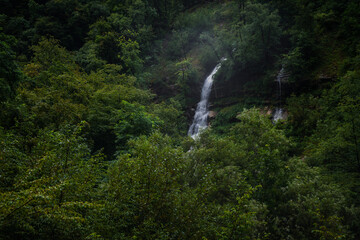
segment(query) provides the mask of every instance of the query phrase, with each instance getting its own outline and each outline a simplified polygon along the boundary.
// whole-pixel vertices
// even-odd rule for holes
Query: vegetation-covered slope
[[[248,1],[130,0],[124,1],[102,0],[51,0],[5,1],[1,2],[0,17],[0,239],[360,239],[360,181],[360,100],[358,94],[360,90],[360,6],[357,0],[336,1],[330,0]],[[186,131],[194,114],[192,110],[199,99],[202,81],[222,57],[227,57],[216,76],[210,107],[219,113],[196,141],[186,136]],[[271,109],[280,104],[275,79],[282,66],[288,75],[283,85],[281,103],[288,113],[288,119],[274,124],[264,109]]]

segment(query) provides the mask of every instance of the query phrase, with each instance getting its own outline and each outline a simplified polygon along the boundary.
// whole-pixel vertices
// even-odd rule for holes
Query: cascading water
[[[276,108],[275,111],[273,118],[273,121],[276,122],[282,119],[284,119],[284,116],[281,102],[282,100],[282,90],[281,83],[282,79],[285,75],[285,71],[283,66],[277,76],[276,80],[278,84],[278,89],[279,89],[278,93],[279,103],[280,101],[279,107]]]
[[[276,122],[282,119],[283,119],[283,109],[281,108],[276,108],[275,111],[273,118],[273,122]]]
[[[201,97],[201,101],[197,104],[197,108],[195,113],[193,122],[188,131],[188,135],[192,137],[194,139],[198,136],[199,132],[204,129],[207,128],[207,120],[209,112],[208,109],[208,101],[210,96],[212,84],[213,84],[213,77],[217,72],[221,66],[221,62],[227,59],[223,58],[219,64],[215,67],[211,73],[206,79],[202,88]]]

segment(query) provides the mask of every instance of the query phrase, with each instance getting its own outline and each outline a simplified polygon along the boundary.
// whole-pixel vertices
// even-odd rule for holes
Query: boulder
[[[215,111],[209,111],[208,117],[211,118],[215,118],[217,114]]]

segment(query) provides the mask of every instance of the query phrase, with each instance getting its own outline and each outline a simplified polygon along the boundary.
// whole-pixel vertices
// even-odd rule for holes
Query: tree
[[[295,239],[336,239],[347,238],[352,239],[352,235],[349,235],[347,222],[345,221],[344,216],[348,215],[348,217],[355,214],[357,210],[349,209],[345,210],[347,205],[345,192],[343,189],[321,173],[321,169],[309,167],[303,160],[296,158],[289,160],[286,166],[289,176],[286,187],[282,188],[282,198],[278,202],[276,217],[270,222],[276,223],[274,230],[275,238],[287,238],[291,236]]]
[[[0,87],[0,106],[2,106],[2,102],[14,97],[15,90],[22,77],[20,70],[15,60],[15,53],[12,49],[12,46],[15,46],[16,40],[14,37],[4,34],[2,28],[0,28]]]
[[[290,146],[290,142],[285,135],[283,131],[276,128],[268,117],[260,113],[258,109],[253,108],[249,110],[245,110],[237,116],[241,123],[235,124],[231,131],[231,137],[234,142],[238,143],[238,147],[243,151],[242,158],[240,158],[236,164],[240,165],[246,173],[249,183],[254,186],[261,185],[262,187],[258,192],[259,199],[267,203],[272,207],[276,205],[276,201],[280,196],[279,188],[284,185],[286,178],[284,166],[285,160],[287,159]]]
[[[134,74],[139,72],[142,66],[143,62],[139,56],[140,52],[139,48],[139,44],[137,42],[130,39],[126,39],[123,35],[122,37],[120,37],[118,41],[118,46],[121,48],[120,52],[118,56],[120,58],[121,62],[121,64],[125,67],[123,68],[128,70],[126,72]]]
[[[359,73],[356,71],[349,72],[337,83],[329,91],[325,91],[323,97],[324,103],[324,118],[318,122],[316,131],[312,139],[314,144],[311,144],[308,149],[311,157],[309,161],[313,164],[325,164],[328,168],[336,171],[355,172],[360,173],[360,158],[359,141],[360,133],[358,128],[359,122],[358,123],[359,111],[359,98],[356,93],[359,89],[357,82],[359,78]]]
[[[23,155],[11,155],[1,156],[2,160],[10,164],[11,160],[17,162],[17,171],[13,172],[14,182],[1,190],[0,232],[0,236],[4,239],[48,239],[49,235],[54,239],[73,239],[74,237],[83,238],[93,233],[91,229],[91,212],[101,207],[97,187],[102,176],[101,155],[91,156],[89,149],[80,134],[83,124],[76,127],[69,127],[57,132],[46,130],[41,131],[34,147]],[[0,139],[5,142],[5,148],[10,149],[11,145],[10,137]],[[23,152],[18,147],[15,152]]]
[[[115,126],[119,124],[120,119],[125,120],[121,114],[125,105],[121,103],[125,101],[132,106],[140,108],[143,113],[143,105],[147,105],[154,95],[149,92],[135,87],[136,78],[121,73],[121,66],[115,65],[106,65],[96,72],[93,72],[87,76],[87,81],[92,84],[93,90],[92,95],[89,100],[87,119],[91,127],[90,130],[90,135],[94,142],[94,150],[99,150],[103,148],[104,152],[108,157],[112,157],[116,150],[116,138]],[[125,147],[126,139],[120,143],[121,147]]]
[[[93,41],[96,45],[96,50],[99,57],[110,64],[121,64],[125,73],[137,73],[141,69],[143,61],[140,57],[140,47],[137,41],[138,35],[136,31],[129,27],[131,23],[131,19],[118,14],[112,14],[106,19],[101,19],[91,26],[89,34],[92,37]]]
[[[138,137],[142,135],[150,135],[153,131],[157,129],[160,124],[160,120],[156,117],[152,115],[147,113],[144,106],[133,104],[122,100],[121,104],[121,108],[116,114],[115,118],[117,121],[114,128],[114,131],[116,135],[119,149],[126,149],[125,146],[128,140]]]
[[[164,134],[175,137],[176,136],[180,136],[178,137],[185,135],[185,131],[187,126],[183,111],[181,111],[181,104],[177,101],[173,99],[171,99],[166,102],[162,102],[159,104],[154,104],[151,108],[151,112],[156,116],[163,122],[159,127],[160,127],[160,131]]]
[[[180,88],[182,92],[181,93],[182,96],[185,100],[185,105],[189,105],[188,100],[194,91],[194,88],[192,88],[192,85],[195,85],[194,81],[196,78],[198,73],[194,67],[193,66],[193,62],[192,64],[191,59],[183,59],[183,60],[175,64],[175,66],[177,69],[176,73],[177,79],[176,83],[179,88]]]
[[[240,21],[237,25],[236,33],[239,39],[234,52],[234,56],[239,63],[252,66],[255,64],[262,64],[266,66],[272,62],[277,53],[276,51],[282,31],[279,26],[280,19],[276,11],[271,11],[267,5],[256,3],[247,3],[243,11],[245,14],[243,21],[241,17],[239,20]]]
[[[40,129],[46,127],[51,127],[54,129],[59,129],[61,125],[68,123],[76,124],[84,119],[84,115],[87,109],[86,106],[89,102],[89,95],[91,88],[83,74],[78,71],[78,67],[75,63],[70,53],[58,44],[58,41],[52,38],[48,39],[44,38],[38,44],[33,46],[34,55],[31,62],[25,66],[24,72],[28,78],[18,89],[16,98],[18,114],[18,127],[25,131],[30,135]]]
[[[181,149],[171,147],[171,138],[163,136],[158,133],[154,133],[148,139],[144,136],[130,142],[131,149],[130,154],[120,156],[110,169],[109,176],[109,182],[107,185],[109,195],[108,210],[106,222],[113,220],[105,229],[106,233],[104,236],[121,237],[158,238],[168,236],[168,237],[180,234],[177,230],[176,232],[177,206],[181,207],[180,202],[181,187],[180,182],[186,162]]]

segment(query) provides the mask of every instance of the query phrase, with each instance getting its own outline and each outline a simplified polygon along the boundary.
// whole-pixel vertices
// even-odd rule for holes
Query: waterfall
[[[281,104],[282,90],[281,84],[282,78],[283,78],[285,74],[284,72],[285,72],[284,68],[283,66],[277,76],[276,80],[278,84],[279,90],[278,94],[279,94],[280,106],[281,108]]]
[[[201,99],[197,106],[193,122],[188,131],[188,135],[192,137],[194,139],[198,136],[199,132],[204,129],[207,128],[207,120],[209,112],[208,109],[208,101],[210,96],[212,84],[213,84],[213,77],[217,72],[221,66],[221,62],[227,59],[223,58],[222,58],[220,63],[215,66],[211,73],[206,79],[202,88],[201,95]]]
[[[276,81],[278,84],[278,91],[279,107],[276,108],[273,117],[273,121],[276,122],[280,120],[284,119],[283,111],[282,106],[282,89],[281,85],[282,77],[283,79],[285,75],[285,71],[283,66],[277,76]]]
[[[273,116],[273,122],[276,122],[283,119],[283,109],[281,108],[277,108],[276,107],[275,112]]]

